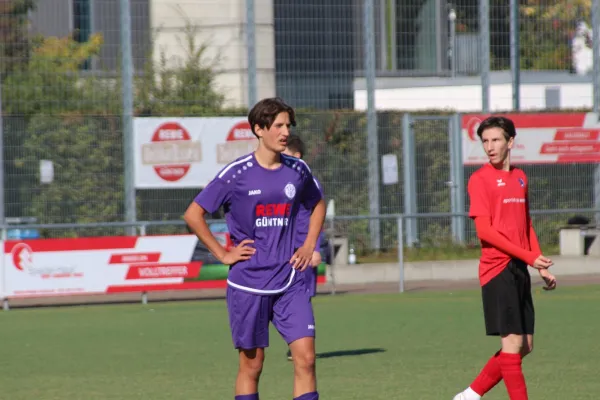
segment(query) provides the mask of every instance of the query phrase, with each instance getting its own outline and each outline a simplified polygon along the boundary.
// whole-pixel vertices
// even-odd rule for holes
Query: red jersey
[[[469,180],[468,189],[470,200],[470,206],[469,217],[491,217],[492,228],[515,245],[527,251],[531,251],[530,232],[530,222],[528,202],[528,184],[526,174],[520,169],[511,167],[510,171],[498,170],[488,163],[472,174]],[[486,242],[482,241],[482,253],[479,266],[479,274],[480,284],[484,285],[501,272],[507,265],[512,257],[504,252]]]

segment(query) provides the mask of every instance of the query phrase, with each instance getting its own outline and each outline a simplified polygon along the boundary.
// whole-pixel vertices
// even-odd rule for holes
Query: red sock
[[[520,354],[513,354],[501,352],[498,358],[502,374],[509,396],[509,400],[528,400],[527,388],[524,376],[522,370],[522,358]]]
[[[470,386],[471,389],[481,396],[482,396],[488,392],[502,380],[502,376],[501,367],[499,361],[499,357],[500,351],[497,351],[488,361],[480,373]]]

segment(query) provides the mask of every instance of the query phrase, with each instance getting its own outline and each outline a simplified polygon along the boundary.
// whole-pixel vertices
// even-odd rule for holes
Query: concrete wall
[[[216,81],[218,91],[225,94],[228,106],[247,106],[248,99],[247,82],[246,13],[244,0],[152,0],[150,22],[154,31],[154,60],[158,63],[163,51],[169,65],[175,65],[185,59],[186,55],[184,30],[188,21],[196,30],[197,46],[203,45],[207,46],[205,63],[215,63],[219,74]],[[257,68],[257,94],[259,98],[275,95],[275,65],[273,7],[272,0],[255,0]]]
[[[430,280],[459,281],[477,279],[479,260],[457,260],[455,261],[431,261],[408,263],[404,263],[404,281],[426,281]],[[329,279],[332,273],[336,285],[353,284],[363,284],[399,282],[400,275],[398,263],[376,264],[338,265],[328,269]],[[560,276],[595,274],[600,274],[600,257],[552,257],[555,264],[551,269],[552,273],[560,280]],[[531,274],[538,274],[533,269],[529,268]]]
[[[397,77],[392,76],[376,78],[375,101],[377,109],[414,111],[440,109],[462,112],[480,112],[482,101],[481,78],[477,76],[458,76],[454,78],[440,77]],[[578,76],[564,72],[522,71],[520,91],[521,111],[554,109],[592,108],[592,84],[590,76]],[[512,110],[512,88],[510,71],[492,71],[490,75],[490,112]],[[367,105],[366,83],[363,77],[354,79],[354,98],[356,110],[365,110]]]

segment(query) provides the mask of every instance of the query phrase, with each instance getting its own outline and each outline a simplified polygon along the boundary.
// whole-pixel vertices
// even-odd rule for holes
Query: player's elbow
[[[192,225],[199,220],[203,219],[204,217],[205,212],[203,208],[196,203],[192,202],[185,212],[183,217],[186,224],[191,225]]]

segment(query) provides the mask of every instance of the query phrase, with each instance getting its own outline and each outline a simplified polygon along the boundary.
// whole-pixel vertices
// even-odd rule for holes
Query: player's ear
[[[263,134],[263,129],[257,124],[255,124],[254,129],[255,134],[259,139],[262,138]]]
[[[512,148],[514,144],[514,137],[510,137],[508,141],[508,149],[512,149]]]

